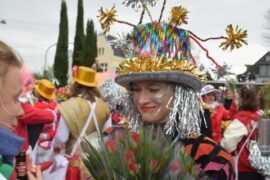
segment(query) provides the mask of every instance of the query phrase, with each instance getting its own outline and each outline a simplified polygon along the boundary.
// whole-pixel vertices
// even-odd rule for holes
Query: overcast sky
[[[226,63],[233,66],[232,70],[236,73],[241,73],[245,71],[245,64],[253,64],[266,53],[269,49],[263,40],[262,33],[266,31],[263,27],[266,23],[264,16],[270,8],[270,0],[172,0],[168,0],[163,19],[167,20],[171,7],[181,5],[185,7],[189,10],[188,18],[188,24],[182,27],[192,31],[202,38],[212,37],[225,35],[225,29],[228,24],[238,25],[242,28],[248,30],[248,46],[232,52],[225,52],[218,48],[221,41],[202,43],[209,51],[210,55],[220,64]],[[36,71],[43,70],[46,49],[47,51],[47,60],[50,65],[53,64],[55,49],[54,45],[48,51],[48,47],[57,42],[58,34],[58,27],[60,16],[60,12],[61,0],[0,0],[0,21],[5,20],[7,24],[0,24],[0,39],[6,42],[17,50],[31,70]],[[139,20],[139,13],[129,7],[125,7],[121,4],[122,0],[84,0],[84,20],[93,19],[98,33],[102,32],[96,17],[98,10],[101,6],[111,8],[115,2],[118,13],[119,19],[136,24]],[[74,38],[75,26],[77,14],[77,0],[67,0],[68,17],[69,25],[69,42],[73,42]],[[111,29],[111,34],[116,35],[117,33],[130,31],[130,27],[124,25],[114,24]],[[149,8],[154,19],[158,19],[163,0],[157,0],[157,5],[153,8]],[[196,48],[194,53],[205,64],[210,64],[206,57],[204,52]],[[147,16],[144,22],[148,21]],[[72,44],[69,48],[72,49]]]

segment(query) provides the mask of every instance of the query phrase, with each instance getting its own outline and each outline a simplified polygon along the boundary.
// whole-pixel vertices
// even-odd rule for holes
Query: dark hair
[[[243,110],[253,111],[253,112],[258,110],[259,104],[259,100],[257,95],[257,91],[255,87],[253,86],[250,87],[244,86],[240,88],[240,96],[241,102],[240,109]]]
[[[42,96],[39,92],[34,89],[33,93],[36,98],[40,101],[46,101],[47,102],[51,100],[49,99],[48,99]]]
[[[83,98],[84,98],[91,101],[92,102],[96,101],[95,100],[95,96],[96,97],[102,98],[102,97],[99,91],[96,87],[90,87],[78,84],[79,83],[74,82],[74,83],[70,88],[70,95],[71,97],[75,97],[79,95]]]

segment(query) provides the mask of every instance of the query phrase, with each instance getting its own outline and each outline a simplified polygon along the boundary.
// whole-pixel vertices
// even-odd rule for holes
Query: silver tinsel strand
[[[136,107],[134,103],[133,96],[132,92],[129,92],[129,95],[126,102],[125,107],[125,112],[124,112],[128,118],[129,120],[129,128],[134,131],[138,132],[140,127],[142,123],[142,121],[141,116]]]
[[[126,104],[127,98],[127,91],[121,86],[116,83],[115,83],[114,79],[110,79],[112,78],[105,80],[99,88],[101,94],[104,98],[107,103],[108,103],[111,110],[115,110],[117,106],[118,105],[122,105]]]
[[[132,32],[125,34],[124,33],[120,34],[116,34],[118,35],[117,39],[116,39],[109,41],[109,42],[113,48],[113,49],[117,49],[118,48],[122,50],[124,54],[124,55],[126,58],[130,58],[134,57],[134,53],[133,42]]]
[[[143,4],[153,6],[151,7],[155,6],[157,0],[124,0],[122,4],[128,7],[131,6],[134,10],[138,11],[137,10],[143,7]]]
[[[249,146],[249,148],[250,154],[248,158],[251,165],[260,173],[265,176],[266,176],[270,177],[270,156],[262,156],[262,155],[259,148],[258,143],[255,141],[250,141]]]
[[[173,108],[171,112],[170,111],[169,119],[165,126],[165,133],[170,135],[174,135],[176,129],[178,135],[181,139],[185,139],[186,138],[192,133],[194,133],[199,134],[200,132],[201,116],[200,118],[200,97],[199,93],[195,90],[191,88],[179,85],[177,85],[175,89]]]

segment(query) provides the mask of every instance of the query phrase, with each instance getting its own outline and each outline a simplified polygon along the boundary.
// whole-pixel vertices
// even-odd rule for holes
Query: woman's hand
[[[27,155],[26,158],[27,173],[28,175],[29,180],[42,180],[42,178],[41,167],[39,165],[37,166],[32,165],[32,159],[31,157]]]
[[[35,174],[35,175],[30,171],[26,172],[28,173],[28,176],[29,180],[42,180],[42,175],[40,166],[39,165],[36,167]]]

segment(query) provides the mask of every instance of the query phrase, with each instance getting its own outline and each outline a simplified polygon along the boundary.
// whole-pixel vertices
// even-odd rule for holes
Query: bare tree
[[[220,80],[222,78],[226,78],[226,76],[230,75],[234,75],[234,73],[230,72],[232,67],[233,66],[226,64],[224,61],[224,63],[221,67],[217,68],[219,67],[212,69],[211,68],[212,72],[216,75],[217,80]]]

